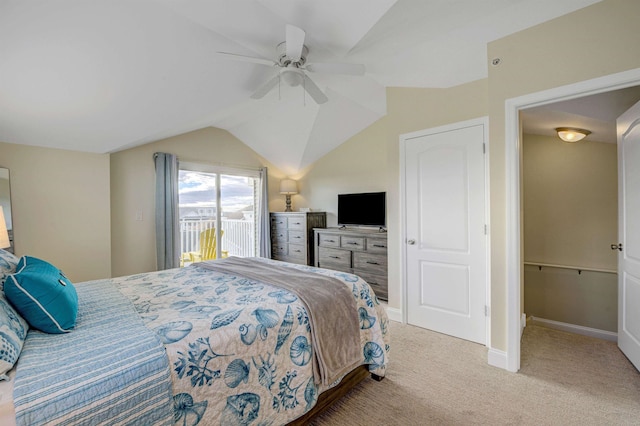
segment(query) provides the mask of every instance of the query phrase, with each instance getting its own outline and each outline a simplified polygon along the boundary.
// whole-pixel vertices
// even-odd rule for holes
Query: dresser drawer
[[[271,224],[272,228],[286,228],[287,226],[287,219],[286,217],[278,216],[271,216]]]
[[[290,243],[299,244],[304,244],[306,240],[305,237],[305,233],[302,231],[295,231],[289,230],[288,233],[288,240]]]
[[[366,248],[367,252],[373,253],[377,253],[386,254],[388,249],[387,244],[387,240],[378,238],[367,238],[366,244]]]
[[[341,236],[341,247],[351,250],[365,250],[365,238],[359,237]]]
[[[283,243],[287,241],[287,230],[284,228],[273,228],[271,234],[272,241],[276,243],[281,242]]]
[[[354,273],[359,276],[367,282],[371,287],[375,293],[378,298],[386,300],[388,299],[388,283],[386,275],[381,275],[371,274],[364,272],[359,272],[354,269]]]
[[[306,260],[306,253],[305,246],[301,244],[289,244],[288,251],[288,257],[302,260]]]
[[[340,236],[329,234],[319,234],[319,244],[320,246],[329,247],[340,247]]]
[[[272,247],[272,254],[273,258],[282,259],[282,257],[287,255],[288,249],[287,251],[288,247],[287,244],[273,244]]]
[[[287,228],[291,230],[299,230],[303,231],[306,230],[306,224],[305,217],[302,215],[294,215],[287,217]]]
[[[319,266],[323,268],[336,269],[344,271],[345,270],[349,270],[351,267],[351,252],[344,250],[335,249],[323,247],[320,247],[318,252],[319,256]]]
[[[374,254],[367,252],[354,252],[353,267],[354,271],[365,271],[366,273],[377,274],[386,274],[387,270],[387,259],[385,255],[378,254]]]

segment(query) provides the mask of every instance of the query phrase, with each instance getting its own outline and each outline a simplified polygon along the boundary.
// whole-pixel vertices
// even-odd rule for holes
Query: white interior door
[[[486,344],[486,321],[485,312],[486,300],[487,266],[485,157],[486,120],[476,120],[418,133],[404,139],[405,163],[406,260],[407,321],[411,324],[479,343]]]
[[[638,369],[640,369],[640,222],[639,218],[640,212],[640,101],[617,119],[619,174],[619,242],[621,246],[621,251],[619,255],[618,280],[618,345],[623,352]]]

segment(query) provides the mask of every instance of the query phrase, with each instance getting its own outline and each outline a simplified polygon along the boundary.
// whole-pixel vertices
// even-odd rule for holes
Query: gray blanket
[[[306,305],[311,327],[311,338],[317,362],[314,369],[314,377],[317,384],[330,385],[355,368],[363,363],[363,356],[360,350],[360,330],[357,308],[353,295],[345,284],[336,279],[319,274],[299,270],[291,267],[269,264],[249,258],[228,257],[224,259],[197,263],[193,265],[215,271],[243,277],[279,287],[292,292]]]

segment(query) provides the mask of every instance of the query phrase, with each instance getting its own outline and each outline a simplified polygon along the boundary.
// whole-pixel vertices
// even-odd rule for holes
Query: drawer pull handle
[[[293,237],[296,239],[300,239],[302,237],[298,236]]]
[[[340,257],[338,256],[328,256],[331,258],[336,259],[340,259]]]
[[[382,248],[386,248],[386,246],[385,245],[373,244],[373,247]]]
[[[299,253],[302,251],[300,250],[294,250],[295,252]]]
[[[300,225],[301,223],[300,222],[296,222],[296,223],[293,224],[295,225]]]
[[[325,240],[326,242],[335,243],[335,240]]]
[[[366,263],[368,264],[377,265],[380,263],[372,261],[367,261]]]
[[[349,242],[346,244],[352,245],[356,245],[356,246],[360,244],[356,242]]]

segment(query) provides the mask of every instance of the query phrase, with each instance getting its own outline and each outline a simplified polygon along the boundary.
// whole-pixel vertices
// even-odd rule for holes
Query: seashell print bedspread
[[[142,274],[112,279],[120,291],[131,299],[147,327],[155,331],[165,345],[171,366],[175,420],[180,425],[250,425],[285,424],[302,415],[315,405],[319,393],[325,390],[315,385],[312,366],[314,362],[308,316],[304,306],[293,293],[258,281],[213,271],[194,266]],[[256,262],[272,263],[337,278],[349,288],[356,302],[359,321],[362,364],[368,364],[371,372],[384,377],[389,352],[388,317],[367,283],[357,276],[340,272],[255,257]]]

